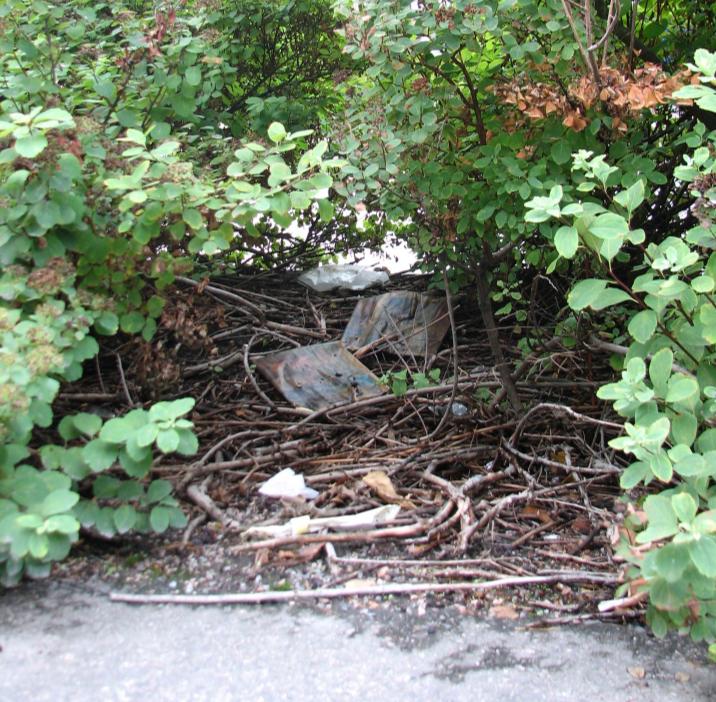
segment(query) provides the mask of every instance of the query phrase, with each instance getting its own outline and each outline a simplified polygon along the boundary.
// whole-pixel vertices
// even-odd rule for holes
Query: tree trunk
[[[511,374],[511,368],[503,353],[494,317],[487,271],[483,261],[475,267],[476,276],[477,298],[478,303],[494,362],[499,374],[509,401],[513,409],[519,413],[522,409],[522,404],[518,395],[516,386]]]

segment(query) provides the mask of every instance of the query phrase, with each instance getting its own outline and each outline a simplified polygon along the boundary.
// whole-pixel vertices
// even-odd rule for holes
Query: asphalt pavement
[[[390,603],[341,603],[326,610],[300,605],[234,607],[138,606],[110,602],[106,594],[65,583],[27,583],[12,591],[0,592],[0,698],[3,702],[208,701],[367,701],[572,702],[714,702],[716,698],[716,666],[706,662],[705,649],[676,636],[660,642],[639,626],[594,624],[537,630],[525,628],[524,623],[477,619],[398,597]]]

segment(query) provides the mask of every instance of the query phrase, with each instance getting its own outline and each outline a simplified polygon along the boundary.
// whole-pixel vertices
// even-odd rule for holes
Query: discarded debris
[[[303,475],[295,473],[292,468],[285,468],[262,484],[259,488],[259,493],[267,497],[292,499],[303,498],[307,500],[315,499],[319,495],[318,491],[306,486]]]
[[[450,325],[446,301],[410,291],[396,291],[358,301],[342,337],[346,347],[352,350],[359,350],[384,342],[385,348],[400,354],[410,353],[415,356],[428,357],[436,353]]]
[[[309,533],[316,533],[328,529],[335,531],[349,531],[372,528],[377,525],[392,521],[396,518],[400,510],[400,505],[386,505],[377,508],[349,515],[335,517],[315,518],[305,515],[294,518],[283,524],[251,527],[244,532],[244,536],[268,538],[296,536]]]
[[[339,341],[296,348],[265,356],[256,360],[256,368],[295,406],[316,410],[328,408],[338,403],[358,400],[379,395],[385,392],[385,388],[371,371],[347,351],[343,343]]]
[[[302,284],[318,292],[324,292],[336,289],[345,289],[355,291],[361,291],[377,285],[382,285],[388,282],[390,277],[385,271],[375,270],[356,264],[328,264],[302,273],[298,279]]]

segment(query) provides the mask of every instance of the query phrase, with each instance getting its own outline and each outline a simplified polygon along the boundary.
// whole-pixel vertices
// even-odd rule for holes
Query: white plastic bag
[[[303,475],[297,474],[290,468],[285,468],[262,484],[259,489],[259,493],[268,497],[293,499],[301,497],[307,500],[315,499],[319,493],[315,490],[306,486]]]
[[[302,284],[318,292],[324,292],[339,288],[355,291],[361,291],[373,286],[388,283],[390,276],[384,271],[379,271],[357,264],[328,264],[302,273],[298,279]]]

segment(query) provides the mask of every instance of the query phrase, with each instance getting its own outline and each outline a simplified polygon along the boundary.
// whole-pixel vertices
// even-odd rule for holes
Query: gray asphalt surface
[[[64,584],[29,584],[0,596],[0,700],[8,702],[144,700],[161,701],[259,701],[348,700],[511,702],[582,702],[697,702],[716,701],[716,667],[705,662],[704,649],[677,638],[657,642],[638,626],[594,625],[528,631],[518,625],[482,621],[430,608],[424,613],[410,600],[395,600],[389,608],[355,608],[347,603],[327,614],[301,606],[224,607],[138,606],[111,603],[104,594],[93,594]]]

